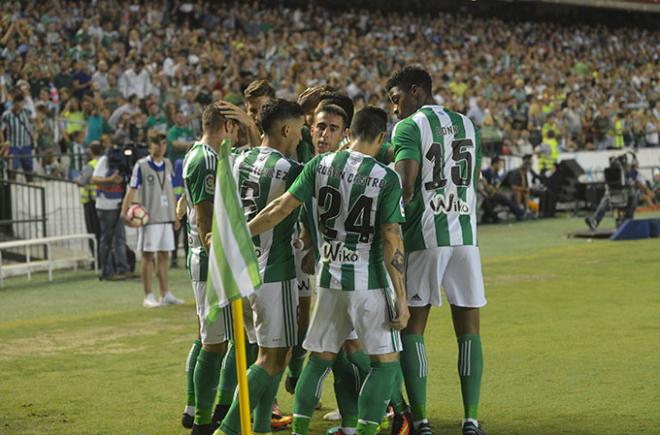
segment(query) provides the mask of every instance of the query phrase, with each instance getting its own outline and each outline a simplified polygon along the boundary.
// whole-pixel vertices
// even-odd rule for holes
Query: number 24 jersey
[[[303,203],[314,196],[316,222],[318,230],[318,248],[320,255],[320,267],[317,271],[317,286],[342,290],[360,290],[388,288],[389,282],[384,263],[384,254],[381,230],[383,224],[405,222],[401,198],[401,184],[397,174],[371,157],[351,150],[319,155],[305,165],[303,171],[288,191]]]

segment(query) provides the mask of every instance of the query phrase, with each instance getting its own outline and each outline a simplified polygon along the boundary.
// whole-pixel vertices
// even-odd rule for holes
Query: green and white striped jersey
[[[459,113],[448,111],[434,105],[426,105],[407,118],[397,123],[393,131],[392,140],[395,152],[395,161],[414,160],[420,164],[420,170],[416,181],[414,198],[406,205],[406,222],[403,226],[405,248],[407,252],[445,246],[477,245],[477,186],[482,154],[480,136],[479,132],[470,119]]]
[[[204,201],[209,201],[213,204],[215,189],[215,180],[217,171],[218,155],[215,150],[207,144],[197,142],[186,154],[183,165],[183,175],[187,206],[187,219],[189,243],[189,251],[187,261],[192,281],[206,281],[208,273],[208,255],[201,242],[195,216],[194,206]]]
[[[302,168],[300,164],[287,158],[277,150],[267,147],[256,147],[236,157],[233,167],[233,175],[238,187],[246,218],[248,222],[252,219],[269,203],[283,194],[299,174]],[[294,230],[298,216],[297,210],[272,229],[253,238],[263,282],[276,282],[285,281],[296,277],[292,243]]]
[[[345,290],[362,290],[386,288],[390,286],[387,272],[384,263],[383,243],[380,230],[383,224],[404,222],[404,214],[401,199],[402,188],[398,175],[392,170],[371,157],[352,150],[346,150],[318,156],[304,166],[302,173],[288,191],[303,203],[314,196],[314,208],[311,212],[316,219],[317,229],[317,246],[320,259],[317,271],[317,286]]]

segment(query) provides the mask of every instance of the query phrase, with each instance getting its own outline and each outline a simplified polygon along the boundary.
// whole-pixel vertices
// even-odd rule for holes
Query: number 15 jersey
[[[403,226],[405,248],[407,252],[445,246],[477,246],[477,185],[482,153],[479,132],[470,119],[459,113],[444,110],[440,106],[428,105],[396,124],[392,137],[396,162],[404,160],[414,160],[419,163],[420,169],[415,185],[415,193],[413,198],[406,206],[406,222]]]
[[[404,217],[401,199],[401,185],[398,175],[391,169],[377,162],[374,158],[352,150],[347,150],[318,156],[306,164],[301,174],[288,191],[303,203],[314,196],[314,211],[318,232],[318,248],[320,256],[320,266],[317,270],[317,286],[341,290],[363,290],[389,288],[388,276],[384,263],[384,253],[381,229],[383,224],[404,222]]]

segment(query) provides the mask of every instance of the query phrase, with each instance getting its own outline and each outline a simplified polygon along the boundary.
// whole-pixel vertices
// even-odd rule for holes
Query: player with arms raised
[[[320,396],[321,386],[345,340],[354,328],[371,359],[371,371],[361,390],[358,405],[357,434],[375,434],[389,400],[399,368],[398,353],[401,348],[398,330],[406,326],[408,311],[402,274],[404,261],[400,224],[404,219],[401,203],[401,184],[396,173],[373,159],[380,149],[386,127],[387,115],[381,109],[369,107],[356,114],[351,127],[352,144],[348,150],[317,156],[305,166],[302,173],[286,193],[272,202],[249,223],[251,234],[260,234],[277,225],[309,198],[316,197],[321,258],[317,275],[318,296],[304,347],[313,352],[296,386],[293,429],[293,434],[306,435],[314,407]],[[397,295],[391,294],[392,285]]]
[[[485,435],[477,419],[477,411],[483,367],[482,349],[479,333],[479,308],[486,304],[477,237],[477,219],[476,198],[481,159],[481,147],[479,131],[467,117],[436,105],[432,97],[432,84],[430,75],[420,67],[408,66],[391,76],[386,88],[400,122],[394,127],[392,140],[395,156],[395,168],[401,177],[403,185],[403,198],[407,219],[403,227],[405,248],[407,253],[406,282],[411,318],[402,336],[404,349],[401,356],[401,364],[413,415],[413,424],[416,435],[428,435],[432,433],[426,415],[426,388],[428,367],[424,342],[424,333],[431,305],[441,306],[441,285],[444,289],[451,309],[455,332],[458,340],[458,367],[464,406],[463,435]]]

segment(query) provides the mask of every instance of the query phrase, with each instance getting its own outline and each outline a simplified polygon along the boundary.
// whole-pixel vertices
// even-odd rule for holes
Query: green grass
[[[560,219],[479,228],[488,303],[481,316],[485,363],[480,416],[490,434],[602,434],[659,433],[660,405],[660,240],[617,242],[565,238],[567,232],[584,227],[580,219]],[[189,280],[181,269],[170,273],[172,292],[188,301],[182,306],[151,310],[141,308],[141,285],[137,280],[118,283],[99,282],[88,272],[57,272],[53,283],[48,283],[46,274],[37,274],[30,283],[23,277],[9,278],[0,293],[0,434],[184,434],[178,422],[184,403],[184,362],[190,345],[197,332]],[[447,308],[433,310],[427,335],[430,369],[428,410],[437,433],[457,433],[462,411],[456,365],[456,345]],[[322,434],[327,426],[319,417],[334,406],[331,380],[326,381],[323,400],[324,411],[316,413],[311,433]],[[284,409],[291,411],[291,396],[283,391],[278,395]]]

